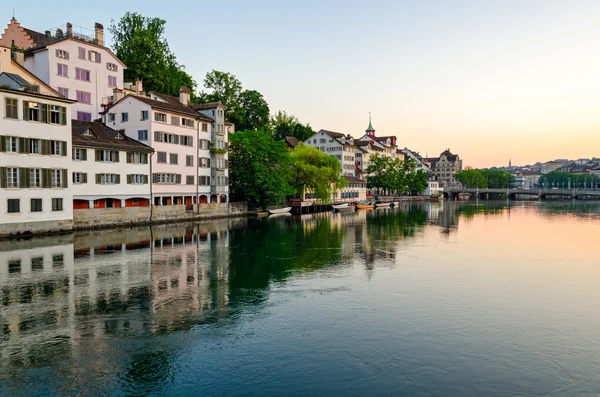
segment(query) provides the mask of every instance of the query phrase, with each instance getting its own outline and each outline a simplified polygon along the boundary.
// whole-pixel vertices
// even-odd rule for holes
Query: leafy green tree
[[[486,184],[485,178],[480,170],[470,169],[465,169],[455,174],[455,178],[464,186],[470,188],[485,188]]]
[[[586,185],[588,188],[599,185],[600,181],[597,175],[589,174],[576,174],[554,171],[540,177],[538,184],[542,185],[548,188],[557,187],[570,188],[582,188]]]
[[[165,19],[145,17],[138,13],[127,12],[118,22],[112,21],[109,30],[113,38],[112,48],[115,53],[128,67],[124,71],[124,77],[125,81],[143,80],[144,88],[148,91],[155,91],[170,95],[179,95],[179,90],[182,85],[194,92],[196,88],[196,82],[185,70],[184,66],[178,63],[175,56],[171,51],[165,36]]]
[[[408,191],[412,194],[416,194],[421,193],[427,189],[427,184],[429,176],[427,172],[421,169],[411,173],[409,179],[408,187]]]
[[[258,91],[252,90],[245,90],[240,93],[240,105],[242,113],[241,121],[235,126],[241,130],[264,130],[268,128],[270,111],[268,103]]]
[[[216,70],[207,73],[204,82],[205,89],[211,90],[209,94],[203,91],[199,94],[199,99],[201,103],[218,102],[222,102],[225,107],[225,114],[227,119],[235,124],[240,124],[243,118],[243,114],[240,97],[243,89],[241,81],[234,75],[228,72],[224,72]]]
[[[292,194],[293,190],[287,182],[287,177],[292,159],[283,141],[274,141],[269,134],[263,131],[249,131],[239,131],[229,136],[229,153],[230,187],[237,200],[246,200],[251,208],[259,207],[265,209],[270,205],[279,203],[287,196]]]
[[[394,189],[398,182],[394,182],[393,177],[390,172],[391,166],[391,160],[389,157],[377,154],[375,154],[369,157],[369,163],[367,169],[365,170],[368,175],[367,178],[367,187],[370,189],[377,189],[378,193],[381,190],[390,190]]]
[[[299,141],[304,141],[310,137],[315,134],[315,132],[310,125],[309,123],[305,125],[299,122],[294,126],[292,133],[292,136],[296,137]]]
[[[293,161],[290,168],[289,177],[290,183],[294,188],[298,197],[304,197],[304,192],[309,191],[315,194],[316,197],[326,202],[330,200],[332,192],[342,188],[348,183],[341,175],[341,166],[339,161],[335,158],[313,147],[300,143],[291,154]]]
[[[288,115],[286,111],[279,111],[272,116],[270,122],[270,128],[272,135],[275,140],[283,140],[287,136],[292,136],[293,134],[294,128],[299,122],[298,118],[293,115]]]

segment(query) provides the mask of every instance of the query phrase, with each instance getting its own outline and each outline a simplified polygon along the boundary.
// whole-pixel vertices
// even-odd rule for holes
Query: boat
[[[285,208],[273,209],[268,209],[269,214],[281,214],[285,213],[290,212],[290,211],[292,207],[283,207]]]
[[[389,208],[391,203],[390,202],[386,202],[384,203],[376,203],[375,206],[377,208]]]
[[[346,208],[350,206],[349,203],[343,203],[341,204],[336,204],[332,205],[333,209],[339,210],[342,209]]]
[[[354,212],[356,208],[354,206],[348,205],[335,205],[337,206],[333,206],[335,212]]]
[[[367,203],[360,204],[360,203],[356,205],[356,208],[360,210],[363,209],[372,209],[374,208],[373,204]]]

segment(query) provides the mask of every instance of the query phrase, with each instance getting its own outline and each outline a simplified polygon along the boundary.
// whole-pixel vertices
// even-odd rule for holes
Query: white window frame
[[[30,169],[30,188],[41,188],[42,186],[42,170],[38,168],[33,168],[35,169]]]
[[[58,169],[52,169],[51,172],[51,187],[54,188],[58,188],[62,187],[62,170]]]

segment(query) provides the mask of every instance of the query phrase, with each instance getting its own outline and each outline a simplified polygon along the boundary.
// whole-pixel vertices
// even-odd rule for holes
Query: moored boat
[[[350,207],[349,203],[343,203],[341,204],[336,204],[332,205],[332,208],[338,210],[344,209],[345,208]]]
[[[273,209],[268,209],[269,214],[281,214],[285,213],[290,212],[291,208],[292,207],[283,207],[285,208]]]
[[[376,203],[375,206],[377,208],[389,208],[391,203],[390,202],[386,202],[384,203]]]
[[[356,205],[356,208],[360,210],[365,209],[372,209],[374,208],[373,204],[368,203],[360,204],[360,203]]]

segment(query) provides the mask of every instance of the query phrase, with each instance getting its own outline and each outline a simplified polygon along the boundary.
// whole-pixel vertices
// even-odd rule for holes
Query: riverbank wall
[[[43,222],[8,224],[0,225],[0,238],[6,238],[35,235],[67,233],[73,231],[129,227],[139,225],[184,222],[208,219],[214,219],[232,217],[243,217],[248,215],[247,203],[208,203],[189,206],[182,205],[174,206],[104,208],[78,209],[73,210],[73,219],[66,222]]]

